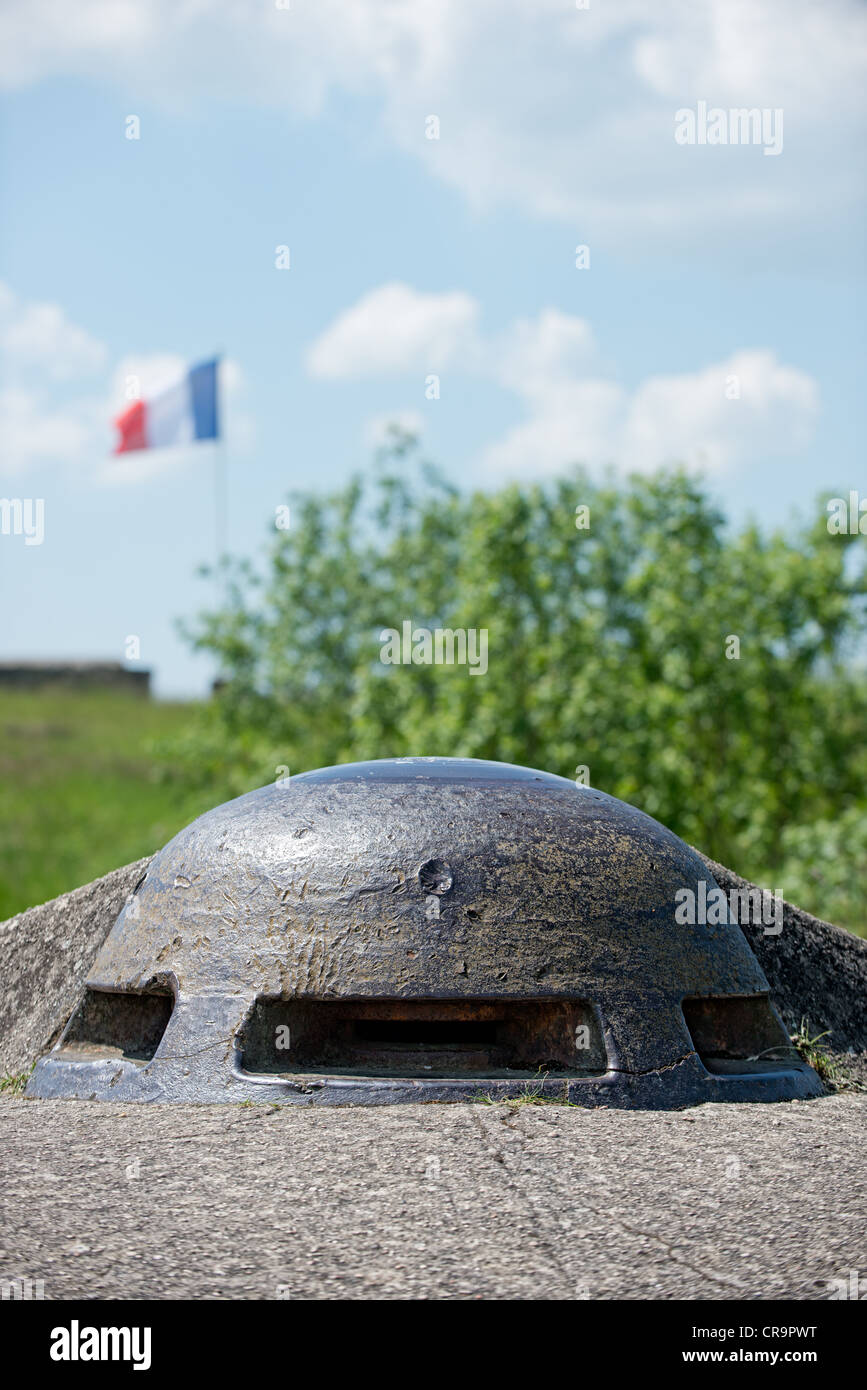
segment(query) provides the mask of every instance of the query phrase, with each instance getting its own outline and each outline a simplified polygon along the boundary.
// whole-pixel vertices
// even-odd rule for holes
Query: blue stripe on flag
[[[216,439],[219,435],[217,399],[217,374],[218,358],[198,365],[190,369],[189,376],[194,425],[194,438],[198,440],[205,439]]]

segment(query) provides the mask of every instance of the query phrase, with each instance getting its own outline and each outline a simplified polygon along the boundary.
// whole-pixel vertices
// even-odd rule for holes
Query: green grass
[[[33,1070],[32,1066],[27,1070],[17,1073],[7,1073],[0,1076],[0,1094],[9,1096],[22,1095]]]
[[[480,1092],[475,1098],[480,1103],[491,1106],[504,1106],[513,1109],[529,1106],[564,1106],[572,1108],[581,1108],[568,1099],[568,1081],[564,1081],[564,1093],[562,1097],[555,1095],[544,1095],[543,1090],[544,1083],[548,1079],[547,1073],[534,1082],[528,1081],[517,1096],[504,1097]]]
[[[830,1029],[811,1036],[806,1020],[802,1017],[799,1030],[791,1035],[791,1039],[801,1058],[814,1069],[826,1084],[833,1085],[840,1079],[840,1064],[825,1051],[817,1046],[821,1039],[830,1036]]]
[[[159,779],[150,749],[153,741],[180,732],[191,719],[191,705],[150,702],[133,696],[111,693],[0,692],[0,920],[82,884],[160,848],[180,828],[215,803],[213,791]]]

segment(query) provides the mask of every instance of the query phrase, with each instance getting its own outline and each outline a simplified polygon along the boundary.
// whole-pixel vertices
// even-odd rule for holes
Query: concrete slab
[[[54,1042],[81,996],[86,977],[96,955],[128,896],[145,873],[149,857],[121,868],[100,879],[0,923],[0,957],[3,961],[3,987],[0,991],[0,1074],[13,1074],[30,1067],[38,1056]]]
[[[825,1300],[853,1270],[867,1272],[867,1183],[864,1154],[867,1096],[857,1094],[771,1105],[709,1105],[671,1113],[468,1105],[325,1110],[256,1106],[146,1106],[11,1099],[0,1101],[1,1278],[44,1279],[46,1299],[753,1299]]]

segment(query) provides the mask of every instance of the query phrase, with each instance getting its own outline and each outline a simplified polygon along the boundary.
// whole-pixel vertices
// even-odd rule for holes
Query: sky
[[[214,673],[179,637],[175,624],[211,603],[214,588],[196,574],[215,554],[214,444],[113,456],[113,420],[135,375],[145,398],[191,365],[220,351],[231,552],[264,559],[278,509],[292,490],[336,487],[368,463],[390,420],[419,432],[426,454],[464,487],[555,477],[576,463],[625,475],[679,462],[698,472],[735,523],[751,515],[771,527],[816,514],[819,493],[867,492],[865,442],[865,142],[867,5],[842,0],[668,0],[664,6],[617,0],[156,0],[5,0],[0,16],[0,498],[44,501],[44,540],[0,533],[0,659],[107,659],[150,668],[160,696],[197,696]],[[140,660],[125,661],[129,636],[139,638]],[[729,114],[756,110],[756,124]]]

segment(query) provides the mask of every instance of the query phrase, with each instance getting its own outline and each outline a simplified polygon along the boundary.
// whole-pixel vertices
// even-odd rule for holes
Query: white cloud
[[[314,343],[308,355],[308,368],[314,377],[340,379],[377,375],[401,370],[438,371],[453,359],[458,349],[467,350],[472,340],[478,307],[470,296],[461,292],[426,294],[401,283],[392,283],[371,291],[337,319]]]
[[[552,383],[551,388],[524,393],[529,418],[484,451],[482,470],[490,477],[556,473],[571,463],[613,463],[625,470],[649,471],[663,464],[681,463],[694,469],[722,473],[799,451],[809,442],[818,410],[818,388],[811,377],[797,369],[780,364],[770,350],[742,351],[696,372],[649,377],[631,392],[614,382],[595,377]]]
[[[43,463],[79,464],[89,455],[97,425],[92,400],[80,402],[64,408],[48,406],[44,395],[38,391],[12,386],[0,390],[0,476],[17,476]]]
[[[0,475],[17,476],[44,462],[81,463],[88,455],[98,418],[92,385],[83,391],[76,383],[71,399],[63,383],[86,381],[100,370],[106,358],[105,346],[70,321],[58,304],[22,302],[6,284],[0,283],[0,367],[4,383],[0,396]]]
[[[548,307],[535,319],[521,319],[515,322],[499,340],[494,341],[485,355],[496,378],[503,384],[530,398],[548,394],[562,386],[568,386],[577,375],[599,367],[599,355],[592,329],[587,321]]]
[[[802,371],[779,363],[773,353],[764,349],[737,352],[724,361],[690,374],[651,377],[641,385],[629,402],[622,430],[623,456],[646,468],[663,455],[718,470],[795,452],[808,444],[818,410],[818,388],[812,378]]]
[[[867,7],[855,0],[666,0],[665,6],[630,0],[578,10],[566,0],[438,0],[437,5],[401,0],[292,0],[291,10],[233,0],[83,0],[68,6],[52,0],[7,0],[0,15],[0,81],[14,87],[53,74],[77,74],[126,85],[140,103],[155,99],[175,107],[212,99],[248,100],[315,116],[336,95],[370,100],[388,137],[481,209],[508,204],[536,216],[564,220],[585,241],[600,240],[642,254],[663,245],[733,250],[741,258],[771,233],[785,231],[776,254],[833,258],[836,252],[827,209],[841,222],[864,191],[852,168],[864,138]],[[713,105],[784,108],[786,134],[783,156],[766,160],[756,148],[683,148],[673,141],[674,111],[702,99]],[[425,118],[440,117],[441,139],[425,139]]]
[[[429,362],[432,344],[441,341],[443,303],[461,299],[461,313],[448,319],[448,357],[454,371],[493,382],[519,399],[526,418],[484,449],[475,466],[484,479],[553,474],[578,461],[592,466],[609,462],[625,469],[649,470],[671,462],[722,473],[802,449],[810,441],[819,407],[817,384],[808,374],[779,362],[768,349],[744,350],[694,372],[651,376],[630,391],[618,381],[612,368],[601,359],[589,322],[548,307],[533,319],[517,319],[505,333],[486,338],[479,328],[479,305],[467,296],[419,294],[404,285],[370,292],[336,320],[315,343],[309,358],[311,369],[335,379],[367,374],[383,377],[401,376]],[[402,310],[409,309],[410,326],[402,327]]]
[[[54,303],[25,303],[18,299],[6,285],[0,283],[0,352],[4,374],[8,379],[34,367],[52,379],[67,380],[88,376],[102,368],[106,358],[105,347],[82,329],[71,323],[60,306]]]

